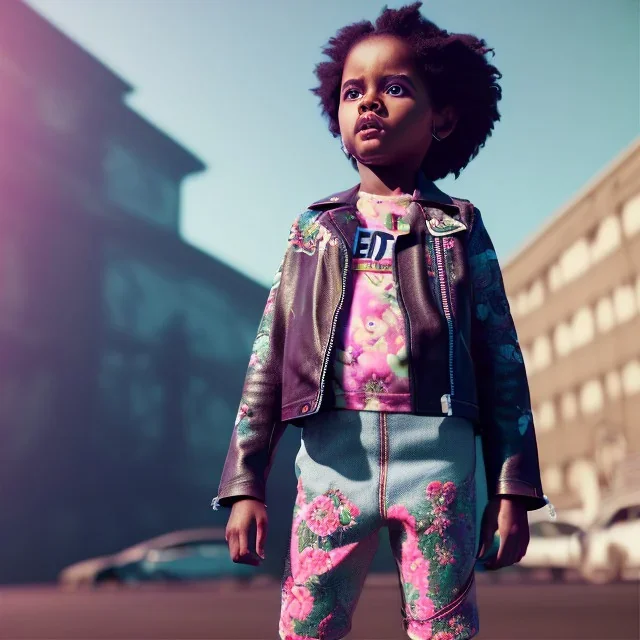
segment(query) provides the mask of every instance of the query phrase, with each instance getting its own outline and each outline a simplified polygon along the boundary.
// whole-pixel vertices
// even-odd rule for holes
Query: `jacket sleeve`
[[[480,412],[480,426],[489,497],[500,495],[520,496],[528,510],[540,509],[546,504],[541,482],[537,444],[531,408],[529,388],[521,349],[507,299],[500,267],[494,248],[479,211],[475,209],[469,240],[469,265],[472,287],[472,353],[477,383]]]
[[[277,445],[287,425],[281,422],[282,362],[284,331],[282,325],[286,316],[284,288],[287,284],[282,277],[290,259],[291,245],[287,244],[287,249],[275,273],[253,345],[229,447],[222,473],[217,495],[211,503],[215,510],[218,506],[229,507],[240,497],[249,497],[265,502],[265,492],[266,482]]]

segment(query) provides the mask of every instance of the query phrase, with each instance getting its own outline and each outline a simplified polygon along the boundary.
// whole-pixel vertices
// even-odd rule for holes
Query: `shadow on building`
[[[124,99],[133,88],[21,2],[0,2],[0,14],[0,498],[0,583],[51,581],[63,566],[86,557],[114,552],[149,537],[183,527],[224,524],[228,512],[210,510],[228,445],[253,341],[268,290],[182,241],[179,235],[180,191],[184,177],[204,170],[202,162],[124,104]],[[278,454],[281,471],[270,479],[269,492],[280,497],[270,508],[274,524],[267,550],[275,564],[284,551],[295,489],[292,460],[300,433],[290,428]]]

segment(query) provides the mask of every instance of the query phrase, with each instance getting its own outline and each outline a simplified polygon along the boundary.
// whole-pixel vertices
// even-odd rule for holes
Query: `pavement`
[[[277,625],[279,602],[279,586],[277,582],[262,581],[250,586],[229,582],[177,586],[107,587],[92,590],[66,591],[53,586],[0,587],[0,640],[278,640]],[[545,581],[500,580],[493,583],[487,574],[478,576],[477,590],[480,610],[480,633],[475,637],[481,640],[638,640],[640,636],[640,582],[629,582],[603,586],[588,585],[579,582],[553,583]],[[404,640],[400,619],[400,599],[396,576],[378,575],[368,579],[356,611],[349,640]]]

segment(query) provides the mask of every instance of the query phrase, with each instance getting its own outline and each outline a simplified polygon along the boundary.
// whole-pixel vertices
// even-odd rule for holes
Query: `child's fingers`
[[[258,518],[256,523],[257,527],[256,543],[256,547],[257,553],[263,560],[265,556],[265,552],[264,550],[266,539],[268,527],[268,522],[266,518]]]
[[[226,535],[229,551],[230,556],[233,562],[238,562],[238,542],[237,533],[234,531],[228,531]]]
[[[238,539],[239,547],[238,551],[240,557],[244,557],[249,555],[248,540],[248,527],[241,527],[238,533]]]
[[[500,546],[497,554],[495,558],[487,563],[487,568],[492,569],[499,569],[514,564],[519,546],[519,542],[516,535],[511,533],[500,537]]]

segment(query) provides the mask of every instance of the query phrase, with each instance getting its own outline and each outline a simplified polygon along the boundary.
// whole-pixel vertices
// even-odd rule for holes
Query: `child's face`
[[[343,70],[338,118],[342,136],[349,151],[362,165],[403,165],[419,167],[431,143],[434,114],[425,84],[413,63],[410,48],[401,40],[392,36],[374,36],[354,46],[347,56]],[[368,130],[356,132],[359,116],[372,112],[379,116],[383,127],[381,131]]]

